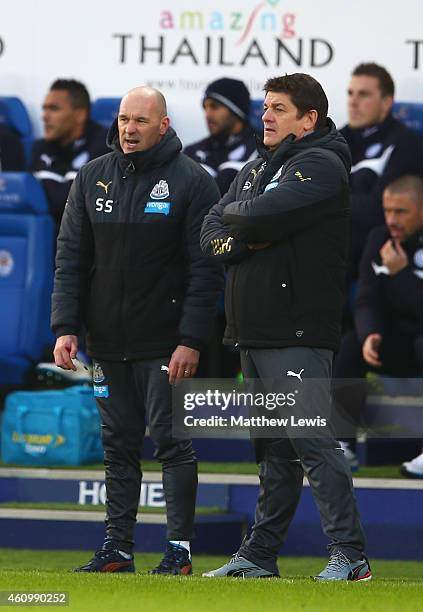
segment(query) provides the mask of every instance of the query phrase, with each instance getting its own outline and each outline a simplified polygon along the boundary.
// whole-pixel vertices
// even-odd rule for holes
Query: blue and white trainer
[[[88,563],[73,570],[75,572],[95,572],[118,573],[135,573],[134,559],[133,555],[124,553],[116,549],[108,547],[103,548],[95,552],[94,556]]]
[[[368,559],[364,556],[359,561],[352,561],[345,556],[341,551],[335,551],[330,557],[328,564],[322,572],[316,576],[314,576],[314,580],[319,581],[368,581],[372,579],[372,573]]]
[[[165,553],[158,566],[149,571],[149,574],[174,575],[183,575],[187,576],[192,574],[192,563],[190,555],[187,549],[182,546],[168,542],[167,544]]]

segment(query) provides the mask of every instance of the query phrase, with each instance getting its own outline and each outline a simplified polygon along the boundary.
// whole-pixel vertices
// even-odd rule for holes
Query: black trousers
[[[131,362],[94,362],[94,384],[97,389],[97,403],[102,423],[102,439],[104,451],[105,476],[107,497],[106,502],[106,537],[118,541],[122,550],[131,552],[134,544],[133,534],[139,502],[142,474],[140,467],[140,457],[147,419],[151,437],[156,447],[155,456],[162,465],[163,485],[167,511],[167,539],[172,540],[192,540],[197,484],[197,462],[191,441],[172,439],[172,428],[171,385],[169,385],[167,372],[161,369],[161,365],[168,365],[169,358],[161,358]],[[96,363],[101,367],[99,372]]]
[[[329,550],[340,549],[350,560],[360,559],[365,546],[365,537],[360,521],[354,494],[350,469],[336,440],[327,436],[323,438],[288,437],[255,441],[259,469],[260,487],[252,533],[241,545],[239,553],[271,572],[276,572],[276,561],[279,550],[286,539],[289,526],[295,513],[301,495],[304,472],[307,477],[319,512],[324,533],[330,539]],[[297,347],[282,349],[255,349],[241,350],[241,363],[245,378],[284,379],[288,370],[303,371],[302,378],[330,379],[333,354],[330,350]]]

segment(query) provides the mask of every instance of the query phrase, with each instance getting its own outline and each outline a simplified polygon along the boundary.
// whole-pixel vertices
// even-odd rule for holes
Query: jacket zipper
[[[119,310],[120,310],[120,316],[122,335],[124,349],[123,353],[123,361],[128,361],[129,359],[127,352],[127,336],[124,322],[125,320],[124,314],[125,306],[125,277],[126,247],[128,243],[127,239],[127,228],[129,224],[131,215],[131,208],[133,200],[133,196],[136,185],[133,172],[127,176],[122,176],[122,179],[126,181],[126,185],[128,185],[128,178],[132,180],[132,187],[128,188],[128,192],[125,196],[126,200],[129,204],[129,208],[126,212],[127,216],[124,220],[123,234],[122,261],[122,273],[121,294]]]

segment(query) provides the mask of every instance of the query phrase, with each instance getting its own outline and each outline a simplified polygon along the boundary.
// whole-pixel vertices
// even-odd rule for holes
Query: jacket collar
[[[345,131],[348,133],[349,137],[356,141],[361,142],[365,145],[371,144],[372,142],[376,142],[384,138],[385,135],[390,132],[397,121],[393,116],[391,112],[385,119],[384,121],[365,128],[354,129],[349,126],[345,126]]]

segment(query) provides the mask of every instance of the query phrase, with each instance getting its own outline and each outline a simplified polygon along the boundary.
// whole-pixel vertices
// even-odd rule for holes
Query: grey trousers
[[[304,472],[308,480],[319,512],[324,533],[330,540],[329,551],[340,550],[351,560],[358,560],[364,551],[365,539],[357,508],[350,469],[338,442],[332,437],[320,438],[300,438],[260,439],[255,441],[257,459],[259,466],[260,487],[255,516],[255,522],[250,535],[241,545],[238,553],[269,571],[275,572],[278,552],[286,539],[289,526],[294,515],[300,498]],[[331,375],[333,354],[331,350],[303,347],[292,347],[280,349],[241,349],[241,362],[244,378],[285,378],[288,370],[299,372],[303,369],[302,378],[330,379]]]
[[[172,540],[192,540],[197,484],[197,463],[191,440],[177,440],[172,437],[172,419],[171,390],[167,372],[161,370],[161,365],[168,365],[168,358],[129,362],[99,362],[104,380],[98,383],[107,390],[106,397],[96,397],[102,423],[102,439],[104,450],[105,476],[107,497],[106,502],[106,537],[118,542],[122,550],[131,552],[134,544],[133,534],[139,502],[141,482],[140,456],[147,420],[151,437],[156,447],[155,456],[162,465],[163,483],[167,514],[167,539]]]

